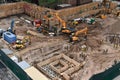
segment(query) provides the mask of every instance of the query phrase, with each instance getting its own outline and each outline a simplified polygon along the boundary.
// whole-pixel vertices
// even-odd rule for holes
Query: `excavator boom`
[[[75,35],[75,36],[79,36],[78,35],[83,33],[84,34],[86,35],[88,30],[87,26],[86,28],[83,29],[76,32]]]
[[[62,24],[63,28],[66,28],[66,22],[59,17],[57,12],[56,14],[55,12],[55,15],[57,18]]]

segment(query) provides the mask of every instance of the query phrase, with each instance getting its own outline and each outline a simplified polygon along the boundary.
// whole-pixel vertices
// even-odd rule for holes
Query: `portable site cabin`
[[[3,39],[9,43],[10,43],[10,44],[15,42],[17,40],[16,35],[10,32],[4,32],[3,35]]]

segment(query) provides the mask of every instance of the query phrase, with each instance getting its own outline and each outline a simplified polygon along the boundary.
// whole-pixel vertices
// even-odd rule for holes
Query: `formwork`
[[[72,78],[69,76],[76,72],[83,66],[84,66],[85,63],[84,62],[80,63],[79,63],[76,61],[61,53],[62,54],[60,54],[56,56],[54,56],[48,59],[37,64],[37,68],[40,70],[53,80],[58,79],[59,80],[60,79],[65,80],[69,80]]]

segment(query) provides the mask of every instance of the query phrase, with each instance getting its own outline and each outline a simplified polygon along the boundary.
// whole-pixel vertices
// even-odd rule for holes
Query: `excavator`
[[[66,23],[66,22],[59,17],[58,13],[55,13],[56,18],[62,23],[62,25],[61,32],[67,34],[71,34],[74,30],[75,29],[71,29],[67,28]]]
[[[31,44],[31,40],[30,36],[25,36],[21,41],[19,38],[13,46],[14,49],[19,50],[24,49],[26,46]]]
[[[48,22],[47,27],[48,25],[47,30],[44,31],[47,31],[48,34],[51,35],[55,35],[59,34],[58,31],[59,29],[61,29],[60,32],[61,33],[70,34],[71,33],[73,29],[71,28],[67,28],[66,26],[66,22],[59,17],[58,13],[49,12],[49,14],[54,16],[54,18],[52,19],[57,18],[57,21],[58,19],[61,24],[62,24],[62,28],[60,28],[58,29],[57,27],[51,26],[50,27],[49,23],[51,19],[45,15],[44,18],[44,19]],[[45,29],[42,30],[43,32],[44,30]]]
[[[86,39],[87,35],[88,29],[86,26],[84,29],[80,30],[77,31],[70,36],[70,42],[75,42],[79,41],[78,35],[79,36],[80,34],[84,34]]]

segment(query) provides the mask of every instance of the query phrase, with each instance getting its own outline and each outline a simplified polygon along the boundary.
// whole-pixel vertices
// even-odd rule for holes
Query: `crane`
[[[76,31],[77,32],[73,33],[75,34],[70,37],[70,42],[74,42],[79,40],[78,36],[80,35],[78,34],[84,34],[86,38],[88,29],[86,26],[84,29]]]

